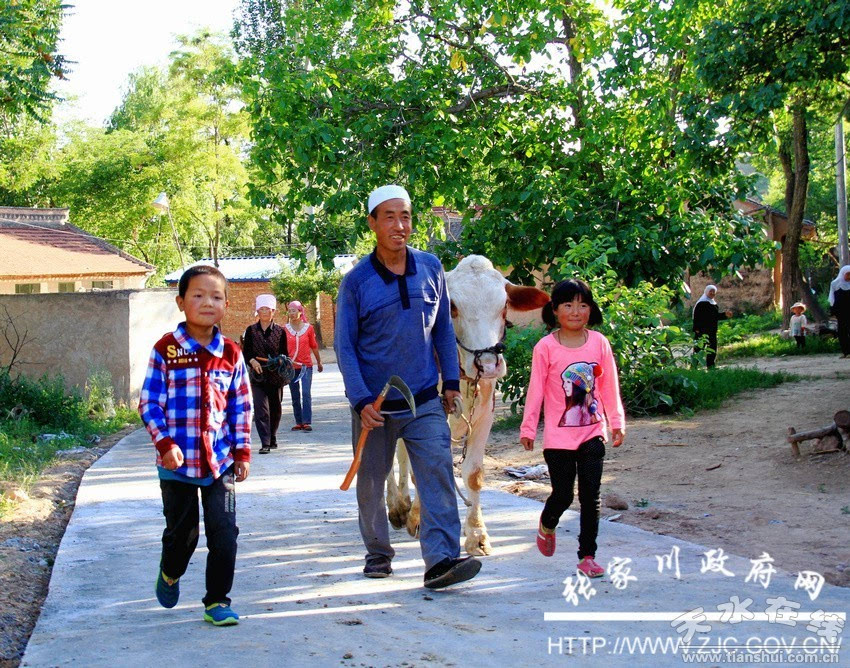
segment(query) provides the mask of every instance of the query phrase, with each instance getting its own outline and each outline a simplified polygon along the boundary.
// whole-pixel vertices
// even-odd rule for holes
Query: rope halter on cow
[[[465,375],[460,353],[459,357],[461,378],[468,381],[468,386],[472,391],[472,407],[469,417],[465,416],[459,408],[454,414],[465,421],[467,428],[466,433],[460,437],[451,439],[454,444],[462,443],[461,463],[466,459],[467,441],[472,429],[471,424],[475,408],[475,403],[479,390],[479,382],[484,372],[481,357],[487,354],[493,355],[498,362],[499,358],[504,352],[506,348],[504,342],[509,323],[506,321],[502,331],[501,339],[493,345],[486,348],[476,349],[471,349],[464,345],[456,335],[456,343],[460,348],[473,356],[473,365],[476,370],[476,377],[472,379]],[[493,407],[495,410],[495,392],[493,398]]]
[[[505,350],[505,346],[504,342],[506,329],[504,330],[500,341],[488,348],[474,349],[467,348],[456,336],[456,342],[459,347],[468,353],[473,354],[473,364],[477,370],[476,385],[478,380],[483,372],[483,367],[481,361],[481,357],[486,354],[492,354],[498,360],[499,356],[503,354]]]

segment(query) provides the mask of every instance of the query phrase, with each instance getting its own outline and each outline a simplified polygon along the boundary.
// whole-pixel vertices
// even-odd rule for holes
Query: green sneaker
[[[179,579],[174,581],[170,586],[165,579],[160,565],[155,587],[155,591],[158,602],[165,608],[173,608],[178,602],[180,593],[179,584]]]
[[[216,626],[235,625],[239,623],[239,616],[232,610],[228,604],[224,603],[216,603],[205,607],[204,620],[211,623]]]

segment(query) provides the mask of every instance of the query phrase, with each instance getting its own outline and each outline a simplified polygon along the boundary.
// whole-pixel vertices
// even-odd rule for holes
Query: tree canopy
[[[432,206],[448,206],[464,214],[464,235],[444,248],[444,254],[480,252],[522,277],[554,260],[560,250],[585,238],[610,240],[610,264],[625,283],[677,281],[686,268],[723,270],[762,259],[762,250],[748,220],[733,213],[731,199],[746,192],[748,181],[736,171],[731,156],[713,155],[709,142],[715,129],[686,108],[698,106],[690,48],[707,14],[708,3],[689,2],[660,5],[649,0],[617,3],[618,16],[606,15],[593,2],[575,1],[554,5],[536,0],[511,2],[460,0],[451,3],[334,1],[320,5],[283,0],[245,0],[236,38],[253,124],[253,158],[262,177],[251,189],[260,198],[269,184],[288,183],[284,215],[296,221],[300,237],[328,252],[343,235],[365,230],[364,199],[373,186],[398,181],[409,187],[422,224],[441,229],[428,214]]]
[[[790,304],[797,298],[803,298],[815,316],[823,316],[799,270],[799,248],[810,180],[809,128],[815,117],[828,118],[832,124],[838,119],[850,95],[850,29],[850,3],[846,0],[732,0],[725,5],[723,14],[712,21],[706,28],[697,62],[698,75],[711,93],[708,116],[725,122],[726,130],[718,134],[718,144],[730,153],[740,153],[748,143],[751,151],[767,141],[775,141],[777,157],[784,173],[784,203],[788,218],[788,231],[782,248],[784,320],[788,322]]]
[[[56,95],[48,89],[52,78],[65,78],[67,64],[64,56],[57,53],[59,34],[64,13],[70,6],[64,4],[59,0],[15,0],[0,3],[0,117],[4,123],[8,124],[24,115],[41,119],[45,118],[52,102],[56,100]]]

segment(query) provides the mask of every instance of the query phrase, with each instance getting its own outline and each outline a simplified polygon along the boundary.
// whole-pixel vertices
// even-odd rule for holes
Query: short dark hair
[[[584,303],[589,305],[591,310],[588,322],[590,326],[601,325],[603,320],[601,310],[593,298],[591,290],[587,283],[579,279],[567,279],[556,284],[551,293],[551,301],[543,306],[542,315],[544,323],[550,328],[558,327],[558,322],[554,312],[560,304],[571,302],[577,297]]]
[[[223,273],[218,268],[211,265],[202,264],[190,267],[184,271],[179,280],[178,287],[178,293],[181,298],[185,297],[191,279],[196,276],[203,275],[208,275],[219,278],[223,281],[225,288],[225,294],[227,294],[227,280]]]

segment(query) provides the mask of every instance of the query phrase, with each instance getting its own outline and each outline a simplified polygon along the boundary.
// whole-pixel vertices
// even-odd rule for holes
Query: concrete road
[[[142,429],[124,439],[87,471],[79,491],[76,508],[58,552],[47,601],[23,659],[24,666],[199,666],[232,663],[254,667],[286,665],[333,666],[514,666],[522,663],[585,666],[680,666],[683,661],[716,665],[758,655],[776,665],[795,665],[805,653],[832,665],[850,665],[850,650],[823,649],[840,641],[850,601],[850,590],[824,585],[815,601],[803,590],[794,588],[797,575],[778,571],[767,582],[745,581],[759,555],[730,556],[717,564],[733,575],[700,571],[712,546],[699,546],[615,523],[601,523],[598,560],[605,567],[616,557],[631,560],[625,587],[609,573],[571,601],[563,594],[575,586],[576,513],[566,515],[558,531],[559,549],[553,559],[540,556],[534,542],[541,503],[495,491],[482,495],[494,550],[475,580],[435,593],[422,588],[423,569],[417,541],[396,531],[395,575],[385,580],[365,580],[361,574],[364,552],[359,536],[354,492],[337,489],[351,458],[348,410],[337,368],[331,365],[314,377],[315,431],[290,433],[291,413],[287,396],[278,452],[254,457],[250,479],[238,486],[239,550],[232,605],[243,618],[239,626],[218,629],[202,621],[204,539],[181,583],[182,597],[176,609],[161,609],[153,594],[163,521],[152,446]],[[746,605],[742,616],[725,623],[695,616],[699,627],[691,638],[671,619],[698,609],[717,618],[733,606],[733,596]],[[678,548],[679,578],[672,567],[659,572],[657,556],[674,554]],[[804,620],[818,611],[834,612],[832,634],[826,624]],[[718,646],[730,654],[708,655]]]

